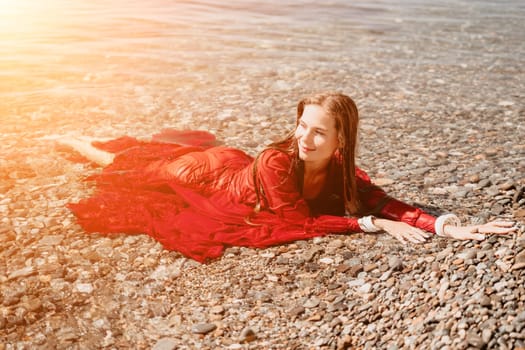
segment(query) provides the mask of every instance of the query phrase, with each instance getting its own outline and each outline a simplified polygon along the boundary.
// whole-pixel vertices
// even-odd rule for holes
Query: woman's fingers
[[[513,227],[515,224],[515,222],[511,221],[499,220],[495,220],[490,222],[484,225],[492,225],[502,227]]]
[[[513,232],[515,232],[517,229],[514,222],[510,221],[494,221],[478,226],[477,227],[478,232],[483,233],[503,234],[507,234]]]
[[[498,227],[479,227],[478,230],[481,233],[503,234],[506,234],[512,232],[516,230],[516,228]]]
[[[422,243],[426,241],[427,237],[425,233],[421,230],[417,229],[409,229],[402,234],[406,239],[413,243]]]
[[[402,234],[394,234],[396,235],[392,235],[403,244],[406,244],[406,242]]]

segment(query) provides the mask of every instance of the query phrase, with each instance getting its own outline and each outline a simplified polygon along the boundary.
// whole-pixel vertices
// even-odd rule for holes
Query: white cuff
[[[374,216],[365,216],[360,218],[359,217],[358,222],[359,226],[363,232],[365,232],[369,233],[381,231],[381,229],[374,225],[372,220],[374,219]]]
[[[438,217],[435,222],[435,230],[437,235],[443,237],[445,237],[444,228],[445,225],[450,224],[454,226],[460,226],[461,224],[460,220],[456,215],[452,214],[446,214]]]

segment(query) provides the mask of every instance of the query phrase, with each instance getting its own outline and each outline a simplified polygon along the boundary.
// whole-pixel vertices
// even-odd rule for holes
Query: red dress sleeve
[[[357,222],[357,218],[351,218],[329,215],[311,216],[308,204],[301,194],[298,184],[298,180],[291,168],[291,160],[290,156],[283,152],[271,149],[263,152],[258,160],[257,167],[257,174],[263,190],[266,201],[267,209],[274,213],[284,221],[296,223],[304,223],[304,229],[306,233],[321,232],[329,233],[362,232]]]
[[[412,226],[425,230],[429,232],[435,233],[435,224],[436,218],[420,209],[393,198],[387,195],[384,190],[372,183],[368,175],[362,170],[358,168],[357,172],[358,188],[362,205],[365,207],[366,214],[376,215],[383,218],[407,223]]]

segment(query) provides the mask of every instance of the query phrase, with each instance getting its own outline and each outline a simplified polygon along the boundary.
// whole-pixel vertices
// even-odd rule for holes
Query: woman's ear
[[[342,135],[339,135],[338,138],[338,147],[339,149],[343,149],[345,145],[344,139]]]

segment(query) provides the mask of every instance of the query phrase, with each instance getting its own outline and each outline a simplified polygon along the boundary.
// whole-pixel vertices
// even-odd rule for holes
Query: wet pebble
[[[251,342],[257,339],[257,336],[254,330],[248,327],[245,327],[241,332],[239,337],[239,341],[242,343],[246,343]]]
[[[177,339],[173,338],[162,338],[153,346],[152,350],[174,350],[178,348],[179,343]]]
[[[216,324],[212,323],[199,323],[201,324],[196,324],[191,327],[191,332],[195,334],[205,334],[209,333],[213,331],[217,328]]]
[[[396,256],[389,258],[388,263],[389,266],[392,271],[399,271],[403,269],[403,263],[402,259]]]

